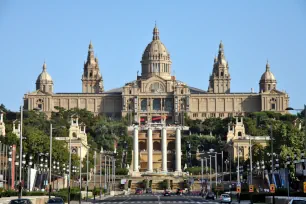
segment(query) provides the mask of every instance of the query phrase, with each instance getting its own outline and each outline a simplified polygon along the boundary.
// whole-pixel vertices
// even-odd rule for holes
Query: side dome
[[[38,77],[36,81],[36,82],[45,81],[53,81],[51,76],[50,75],[46,70],[46,63],[44,63],[43,66],[43,70],[39,76]]]
[[[53,93],[53,82],[52,78],[48,72],[47,71],[47,66],[45,62],[44,62],[43,66],[43,70],[39,75],[36,81],[36,90],[39,90],[46,93]]]
[[[262,75],[259,84],[259,88],[260,92],[265,92],[270,91],[274,89],[276,89],[277,82],[276,79],[274,75],[270,70],[270,66],[268,62],[267,62],[266,66],[266,70]]]
[[[274,75],[270,70],[270,66],[268,62],[267,61],[266,67],[266,71],[262,74],[261,79],[261,81],[276,81],[276,79]]]
[[[144,78],[148,78],[152,76],[157,75],[165,79],[171,79],[171,65],[170,54],[165,46],[160,40],[159,35],[159,31],[156,25],[155,26],[153,30],[153,38],[151,42],[147,45],[143,53],[141,62],[142,66],[142,77]]]

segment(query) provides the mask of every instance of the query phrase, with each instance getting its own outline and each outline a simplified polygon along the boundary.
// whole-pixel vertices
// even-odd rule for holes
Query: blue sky
[[[231,92],[249,92],[253,87],[257,93],[260,76],[265,70],[265,66],[267,59],[278,82],[277,89],[287,91],[290,96],[290,106],[301,109],[306,102],[305,78],[306,74],[306,66],[304,61],[306,57],[306,1],[302,0],[290,1],[206,1],[202,0],[186,1],[171,0],[137,1],[130,0],[94,1],[59,0],[45,1],[26,1],[0,0],[0,7],[0,102],[6,105],[9,109],[16,110],[21,105],[24,93],[35,90],[35,81],[42,69],[42,63],[46,60],[48,71],[51,75],[55,84],[55,92],[81,92],[81,77],[83,69],[83,63],[87,55],[88,43],[92,40],[104,80],[104,85],[106,90],[119,87],[136,78],[137,70],[141,71],[140,59],[143,51],[152,38],[152,31],[156,20],[160,31],[160,38],[171,54],[172,64],[176,77],[191,86],[207,90],[209,75],[212,71],[213,58],[217,53],[220,40],[224,43],[225,55],[229,63],[232,80],[231,85]]]

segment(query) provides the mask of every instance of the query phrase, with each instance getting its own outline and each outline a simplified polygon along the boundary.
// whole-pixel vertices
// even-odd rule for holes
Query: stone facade
[[[250,152],[250,146],[256,143],[259,144],[264,147],[267,146],[270,141],[270,136],[254,136],[246,135],[243,121],[243,117],[236,117],[236,123],[234,124],[229,124],[227,136],[227,143],[225,147],[226,151],[228,152],[231,159],[233,160],[238,158],[238,151],[239,153],[239,157],[243,160],[245,160],[249,158]]]
[[[71,119],[69,131],[69,137],[57,137],[54,139],[58,140],[62,140],[66,141],[68,145],[68,149],[69,149],[69,145],[70,146],[72,154],[76,154],[83,160],[87,154],[88,150],[87,136],[86,131],[86,127],[84,123],[79,124],[78,117],[75,115],[71,117]]]
[[[104,91],[103,82],[98,63],[98,59],[94,57],[93,47],[90,42],[87,60],[84,64],[84,72],[82,76],[82,93],[53,93],[53,82],[51,77],[47,72],[46,64],[44,63],[42,72],[39,76],[36,83],[37,90],[24,96],[24,108],[30,110],[38,107],[50,117],[52,111],[56,111],[56,106],[68,109],[77,108],[86,109],[96,114],[103,114],[113,118],[119,118],[128,116],[131,122],[145,123],[158,122],[174,123],[178,124],[182,122],[183,115],[186,114],[192,119],[198,119],[203,120],[210,117],[219,117],[224,118],[230,116],[243,115],[250,112],[265,111],[272,111],[285,113],[289,103],[289,97],[287,93],[282,91],[277,90],[277,82],[270,69],[269,63],[266,64],[266,69],[260,78],[259,87],[260,93],[251,92],[237,93],[230,91],[231,81],[228,62],[225,58],[224,44],[220,42],[218,55],[214,60],[212,73],[209,80],[209,86],[207,91],[189,86],[185,83],[176,79],[171,73],[172,65],[169,52],[161,41],[158,28],[155,26],[153,30],[153,39],[146,47],[141,60],[142,74],[133,81],[126,84],[121,88]]]
[[[0,136],[5,136],[6,135],[5,126],[4,119],[3,121],[4,112],[0,110]]]

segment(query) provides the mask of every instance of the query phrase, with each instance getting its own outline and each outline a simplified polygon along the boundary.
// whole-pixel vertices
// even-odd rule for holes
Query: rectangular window
[[[276,104],[271,104],[271,108],[272,110],[276,110]]]

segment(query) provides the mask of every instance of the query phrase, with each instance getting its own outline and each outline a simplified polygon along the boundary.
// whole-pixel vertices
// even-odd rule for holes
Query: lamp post
[[[68,169],[68,204],[70,204],[70,189],[71,173],[71,137],[69,137],[69,165],[67,169]]]
[[[224,162],[226,166],[226,172],[228,172],[228,168],[229,160],[227,158]]]
[[[291,110],[300,111],[304,111],[304,150],[306,150],[306,104],[304,104],[304,109],[295,109],[291,107],[286,108],[286,110]],[[306,171],[306,166],[304,158],[303,159],[303,178],[304,176],[304,171]]]
[[[20,106],[20,142],[19,146],[20,144],[19,155],[19,163],[21,166],[22,162],[23,148],[22,144],[23,136],[23,106]],[[18,198],[21,199],[22,195],[22,169],[20,166],[19,171],[19,182],[18,189],[19,193],[18,194]],[[32,109],[35,111],[40,110],[39,108],[34,108],[36,109]]]
[[[87,155],[86,167],[87,165],[86,170],[87,171],[86,178],[86,202],[88,199],[88,186],[89,172],[88,173],[89,169],[89,152],[90,148],[88,145],[87,150],[87,152],[86,157]]]
[[[80,147],[80,153],[79,168],[80,173],[79,176],[79,185],[80,191],[79,200],[79,204],[81,204],[82,196],[82,144]]]
[[[100,200],[102,197],[102,164],[103,152],[103,148],[101,148],[99,159],[100,159],[99,165],[100,163],[100,186],[99,184],[100,190]]]
[[[218,179],[218,175],[217,160],[217,156],[218,154],[222,155],[222,167],[223,165],[223,151],[219,152],[221,153],[215,152],[215,150],[213,149],[209,149],[208,155],[209,154],[216,154],[212,157],[215,157],[215,170],[216,178],[215,176],[216,188],[217,188]],[[223,167],[222,169],[222,178],[223,176]]]
[[[304,104],[304,109],[295,109],[291,107],[286,108],[286,110],[291,110],[300,111],[304,111],[304,126],[305,124],[304,129],[305,134],[304,145],[304,149],[306,149],[306,104]]]
[[[285,168],[287,172],[287,177],[286,175],[287,179],[286,177],[287,181],[287,187],[288,199],[290,195],[290,193],[289,188],[290,190],[289,178],[290,172],[288,167],[291,163],[290,157],[288,154],[286,157]]]

